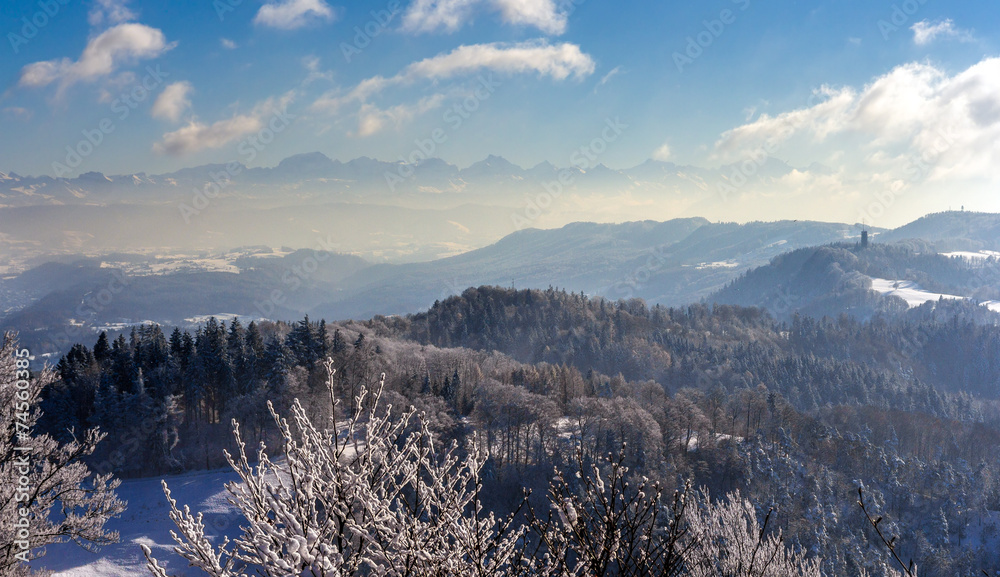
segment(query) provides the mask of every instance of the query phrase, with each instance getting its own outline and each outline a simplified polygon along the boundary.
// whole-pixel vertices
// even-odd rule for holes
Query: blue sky
[[[607,119],[617,118],[629,128],[602,155],[600,161],[617,169],[635,165],[650,157],[706,166],[739,161],[767,141],[777,157],[803,169],[816,161],[842,175],[837,183],[821,182],[822,171],[804,172],[793,186],[832,191],[868,183],[907,182],[914,157],[933,161],[919,178],[992,183],[1000,116],[997,100],[1000,11],[986,2],[723,0],[704,2],[612,2],[605,0],[414,0],[340,3],[330,0],[210,0],[163,2],[108,0],[17,0],[0,6],[2,98],[0,102],[0,170],[28,174],[54,174],[86,135],[101,142],[68,172],[158,173],[198,164],[239,160],[258,166],[273,165],[289,155],[317,150],[342,161],[364,155],[386,160],[406,158],[438,128],[444,136],[432,153],[462,167],[495,153],[526,167],[545,161],[567,166],[572,152],[598,136]],[[246,143],[268,125],[281,130],[249,156]],[[928,148],[941,132],[949,132],[946,152]],[[395,5],[397,12],[383,27],[371,12],[386,14]],[[356,29],[379,32],[366,41]]]

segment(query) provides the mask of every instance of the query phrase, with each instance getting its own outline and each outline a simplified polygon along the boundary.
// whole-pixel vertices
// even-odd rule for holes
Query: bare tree
[[[62,445],[47,435],[36,435],[32,432],[41,414],[37,408],[41,391],[57,378],[47,367],[31,375],[29,352],[18,348],[15,335],[6,333],[0,348],[0,479],[0,575],[15,575],[26,570],[24,562],[44,556],[44,545],[71,540],[90,550],[104,544],[117,542],[119,534],[103,530],[105,523],[125,510],[125,503],[118,499],[114,491],[120,483],[109,475],[93,475],[83,460],[105,436],[95,429],[87,430],[81,438]]]
[[[670,507],[663,506],[661,487],[645,478],[634,479],[635,485],[630,485],[628,468],[623,465],[625,451],[620,452],[617,458],[607,455],[600,464],[585,465],[582,451],[577,452],[576,482],[571,483],[557,470],[548,492],[550,510],[543,516],[529,506],[528,511],[529,524],[539,540],[539,574],[550,576],[641,576],[670,577],[683,574],[684,560],[698,542],[687,537],[687,525],[684,518],[691,486],[675,492]]]
[[[752,503],[740,495],[739,490],[729,494],[724,499],[712,501],[704,489],[698,506],[688,508],[686,518],[689,524],[688,538],[693,540],[693,545],[686,561],[686,574],[695,577],[817,577],[821,576],[819,559],[807,559],[804,553],[791,550],[784,545],[780,531],[768,535],[767,527],[773,513],[769,510],[762,523],[758,522],[757,514]]]
[[[412,408],[393,420],[390,407],[376,411],[382,391],[381,385],[369,392],[363,385],[354,401],[352,417],[340,428],[318,430],[297,401],[293,402],[291,423],[271,410],[283,439],[284,462],[274,463],[260,447],[257,467],[250,465],[237,422],[233,426],[240,454],[226,457],[243,482],[226,485],[233,504],[239,508],[247,523],[241,536],[216,548],[206,538],[201,516],[178,508],[164,482],[164,489],[171,504],[171,517],[177,526],[175,550],[192,565],[215,577],[257,574],[272,577],[295,575],[325,576],[365,574],[391,576],[469,575],[486,576],[522,574],[527,568],[520,543],[524,530],[512,527],[512,517],[503,520],[484,512],[479,499],[481,487],[480,473],[487,455],[472,444],[467,455],[461,458],[456,445],[440,451],[430,430],[419,421]],[[143,545],[150,571],[157,577],[168,577],[166,572]],[[333,406],[333,371],[331,359],[326,363]]]

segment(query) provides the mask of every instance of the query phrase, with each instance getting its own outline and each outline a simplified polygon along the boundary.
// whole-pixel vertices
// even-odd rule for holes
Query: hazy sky
[[[0,71],[6,89],[0,98],[0,171],[49,175],[70,161],[67,145],[87,153],[70,172],[155,173],[203,163],[239,160],[252,165],[272,165],[292,154],[317,150],[342,161],[364,155],[386,160],[405,158],[438,130],[432,154],[462,167],[495,153],[527,168],[545,160],[565,167],[574,151],[599,136],[608,118],[627,126],[621,138],[609,144],[600,161],[620,169],[651,158],[708,166],[741,161],[765,144],[774,156],[801,168],[781,185],[826,196],[882,187],[900,192],[930,183],[962,203],[960,191],[993,189],[1000,171],[1000,14],[994,2],[722,0],[695,2],[580,0],[416,0],[338,3],[333,0],[253,0],[141,1],[15,0],[0,4],[0,29],[5,35]],[[88,136],[98,147],[78,146]],[[259,135],[267,145],[246,141]]]

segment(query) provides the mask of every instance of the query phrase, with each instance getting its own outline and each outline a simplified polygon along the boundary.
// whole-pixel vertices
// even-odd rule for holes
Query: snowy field
[[[902,280],[892,280],[875,278],[871,278],[872,282],[872,289],[882,294],[896,296],[904,299],[911,308],[919,306],[928,301],[936,301],[941,298],[950,299],[964,299],[965,297],[930,292],[923,289],[916,283],[912,281]]]
[[[941,253],[944,256],[955,258],[962,258],[971,261],[983,260],[992,257],[996,258],[1000,256],[1000,252],[986,250],[982,250],[977,252],[960,251]]]
[[[169,574],[186,577],[204,576],[204,572],[196,572],[171,550],[174,544],[169,532],[174,526],[168,517],[169,507],[158,477],[124,481],[118,491],[119,497],[128,502],[128,508],[121,518],[109,522],[108,529],[120,531],[120,543],[104,547],[97,553],[88,552],[72,542],[49,546],[46,555],[33,563],[33,567],[42,567],[55,571],[55,577],[133,577],[150,576],[139,544],[147,544]],[[239,479],[231,468],[166,477],[173,497],[181,508],[186,504],[195,512],[203,512],[207,534],[211,535],[213,543],[219,543],[226,534],[231,538],[239,534],[240,519],[228,503],[224,483]]]
[[[965,299],[966,297],[955,295],[936,293],[924,290],[916,282],[904,280],[892,280],[876,278],[871,278],[872,284],[872,289],[882,294],[897,296],[906,301],[910,308],[919,306],[928,301],[936,301],[941,298],[948,299]],[[980,304],[996,312],[1000,312],[1000,301],[985,301]]]

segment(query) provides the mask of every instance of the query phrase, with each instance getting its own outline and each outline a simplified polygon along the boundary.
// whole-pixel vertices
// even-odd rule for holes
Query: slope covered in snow
[[[871,278],[872,284],[872,289],[882,294],[887,295],[897,296],[905,300],[911,308],[919,306],[928,301],[936,301],[942,298],[947,299],[964,299],[965,297],[954,295],[935,293],[922,289],[918,284],[912,281],[904,280],[892,280],[876,278]]]
[[[203,572],[196,571],[172,551],[174,542],[169,533],[175,527],[168,517],[169,505],[162,490],[160,478],[145,478],[124,481],[118,491],[119,496],[128,502],[128,508],[121,518],[110,521],[107,528],[120,532],[120,542],[103,548],[97,553],[87,551],[72,542],[48,546],[46,555],[32,564],[36,568],[46,568],[55,572],[53,577],[131,577],[149,575],[140,544],[148,545],[171,575],[182,577],[204,576]],[[215,544],[221,542],[224,536],[233,537],[238,534],[242,518],[226,500],[229,495],[224,486],[226,482],[238,480],[238,476],[230,469],[173,475],[165,478],[180,508],[187,504],[195,512],[203,512],[207,533]]]

